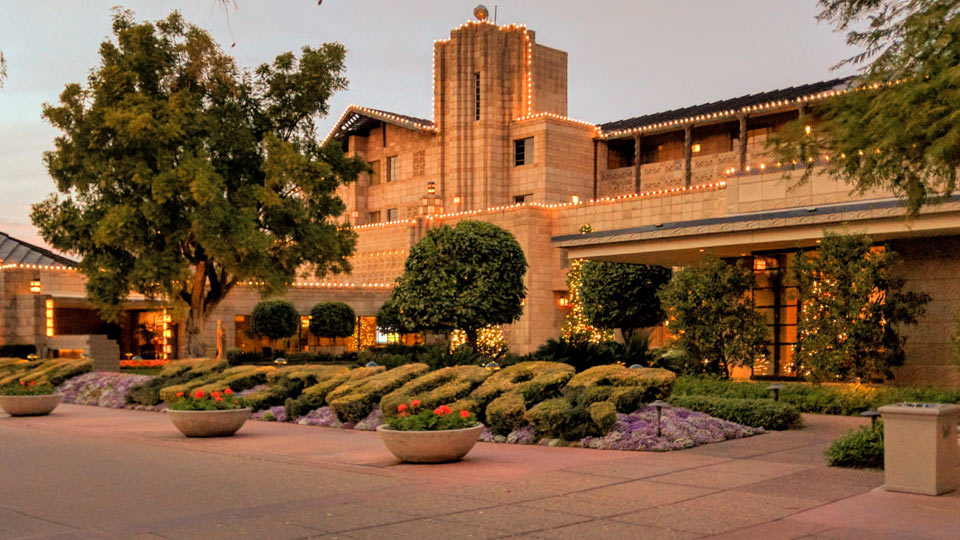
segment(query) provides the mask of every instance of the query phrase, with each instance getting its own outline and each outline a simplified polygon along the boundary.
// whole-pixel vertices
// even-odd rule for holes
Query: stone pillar
[[[642,140],[642,134],[637,134],[635,137],[635,164],[634,193],[639,193],[641,189],[641,162]]]
[[[684,177],[684,186],[691,186],[692,170],[692,132],[693,124],[689,124],[684,127],[684,135],[685,139],[684,144],[684,167],[683,171]]]
[[[744,171],[747,163],[747,146],[748,142],[747,121],[747,117],[745,113],[738,114],[739,130],[739,146],[738,150],[739,160],[738,171]]]

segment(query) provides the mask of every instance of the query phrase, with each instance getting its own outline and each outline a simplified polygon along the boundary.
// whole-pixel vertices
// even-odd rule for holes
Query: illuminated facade
[[[816,170],[829,156],[803,164],[779,164],[766,153],[767,137],[806,112],[809,104],[847,91],[848,80],[839,79],[757,94],[601,124],[567,118],[567,53],[539,44],[530,28],[478,20],[456,27],[447,39],[433,42],[433,119],[425,119],[350,105],[327,138],[369,162],[372,172],[339,192],[348,207],[347,218],[359,234],[353,279],[390,283],[401,273],[407,250],[432,227],[468,219],[490,221],[515,234],[530,262],[527,299],[522,320],[503,329],[512,351],[524,353],[559,335],[569,305],[565,277],[572,259],[585,258],[678,266],[694,262],[709,252],[728,259],[746,259],[758,277],[754,297],[772,330],[768,358],[755,369],[757,375],[793,375],[792,347],[796,340],[797,296],[787,270],[797,248],[814,248],[826,229],[866,232],[903,254],[910,287],[934,296],[922,324],[909,332],[907,365],[897,371],[899,381],[960,384],[960,374],[952,361],[950,343],[955,311],[960,305],[960,238],[960,200],[926,208],[919,218],[905,222],[900,202],[884,191],[857,192]],[[815,168],[810,181],[800,186],[790,179],[793,165]],[[809,117],[808,133],[816,130],[816,118]]]
[[[863,231],[902,254],[909,287],[934,297],[921,324],[908,333],[907,365],[897,370],[898,380],[907,383],[960,384],[960,373],[953,363],[950,339],[960,298],[960,198],[925,208],[919,217],[905,222],[901,203],[886,192],[851,193],[850,187],[816,171],[829,155],[799,166],[815,168],[810,180],[801,186],[791,181],[786,167],[766,155],[767,137],[803,113],[809,104],[846,91],[847,80],[832,80],[601,124],[567,118],[567,53],[539,44],[535,32],[525,27],[479,20],[464,24],[433,45],[433,119],[424,119],[351,105],[326,138],[370,163],[371,172],[338,192],[348,207],[344,217],[359,234],[351,275],[295,283],[286,296],[303,315],[320,301],[346,301],[362,319],[357,341],[314,345],[306,335],[295,338],[293,348],[323,345],[350,348],[378,341],[374,317],[400,273],[409,250],[430,228],[469,219],[489,221],[512,232],[524,250],[530,266],[526,281],[528,292],[522,319],[501,329],[512,352],[526,353],[559,334],[569,308],[566,277],[572,259],[585,258],[681,266],[711,253],[728,259],[746,259],[759,280],[753,296],[772,329],[768,359],[755,370],[758,375],[792,375],[792,346],[796,339],[797,296],[786,272],[797,248],[815,248],[825,229]],[[226,347],[256,347],[244,330],[252,306],[261,299],[253,287],[238,287],[215,309],[203,331],[207,344],[215,345],[217,320],[223,321]],[[46,338],[45,304],[25,301],[37,323],[30,332],[40,341],[59,337],[55,320],[52,338]],[[75,281],[69,294],[53,294],[54,310],[82,296],[82,280],[69,270]],[[19,286],[28,299],[32,272],[16,272]],[[169,328],[171,356],[183,350],[175,328]],[[42,278],[38,298],[46,298],[51,286]],[[816,118],[810,118],[809,131],[816,132]]]

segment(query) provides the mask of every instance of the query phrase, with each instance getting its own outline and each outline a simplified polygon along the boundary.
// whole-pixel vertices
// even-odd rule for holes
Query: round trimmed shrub
[[[289,337],[296,333],[300,324],[300,316],[293,304],[287,301],[278,299],[263,301],[257,304],[253,310],[251,324],[251,328],[254,333],[272,339],[279,339]]]
[[[309,330],[311,334],[324,338],[343,338],[353,335],[356,324],[356,316],[354,311],[349,305],[339,302],[327,302],[315,305],[312,309],[310,315]]]

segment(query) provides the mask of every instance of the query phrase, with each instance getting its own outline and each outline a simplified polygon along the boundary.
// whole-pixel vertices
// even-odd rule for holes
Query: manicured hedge
[[[228,388],[236,392],[248,389],[266,382],[267,373],[275,369],[269,366],[236,366],[220,371],[211,372],[196,378],[191,379],[184,383],[165,387],[160,392],[161,400],[169,403],[177,400],[176,393],[181,392],[188,393],[200,390],[209,393],[213,391],[221,391]]]
[[[620,413],[633,413],[641,404],[665,398],[671,393],[671,388],[676,377],[674,373],[664,369],[654,368],[629,368],[615,364],[602,366],[597,366],[577,374],[568,382],[565,389],[567,393],[574,392],[582,393],[586,402],[591,403],[603,401],[611,401]]]
[[[244,395],[245,402],[256,411],[275,406],[285,405],[287,399],[295,398],[301,395],[305,387],[315,385],[319,381],[328,379],[348,372],[348,368],[344,366],[313,365],[309,366],[289,366],[268,371],[266,377],[267,387]]]
[[[57,386],[68,379],[85,373],[93,369],[91,360],[59,358],[47,360],[40,362],[32,362],[20,359],[0,359],[0,386],[19,382],[20,380],[35,381],[39,384],[47,383]]]
[[[902,402],[931,402],[960,404],[960,389],[920,388],[847,384],[829,384],[817,385],[801,383],[784,383],[785,388],[780,391],[780,401],[794,405],[803,413],[852,415],[884,405]],[[704,395],[722,397],[759,399],[772,397],[772,392],[766,389],[770,382],[735,382],[708,377],[684,376],[678,378],[673,387],[673,395]]]
[[[668,401],[674,406],[702,412],[718,418],[754,427],[762,427],[769,430],[782,430],[798,427],[803,423],[799,410],[788,403],[778,402],[768,399],[754,399],[732,398],[705,396],[688,396],[676,395],[670,397]]]
[[[397,406],[401,404],[408,404],[414,399],[420,400],[421,407],[432,409],[442,405],[449,405],[456,411],[463,409],[471,409],[469,405],[454,407],[452,404],[467,396],[490,376],[491,372],[479,366],[455,366],[440,369],[426,374],[411,381],[383,397],[380,402],[381,411],[385,417],[392,417],[397,415]]]
[[[482,422],[488,412],[489,407],[497,400],[512,394],[518,394],[522,403],[529,405],[556,396],[574,374],[574,368],[566,363],[531,361],[518,363],[496,372],[467,398],[474,404],[474,410]],[[496,414],[500,414],[511,407],[504,403],[495,408]],[[509,402],[515,404],[516,400],[511,398]]]
[[[884,468],[883,424],[879,422],[876,429],[870,426],[865,426],[852,431],[835,441],[824,453],[828,463],[832,466],[862,468]]]
[[[332,390],[327,396],[327,404],[334,410],[341,422],[358,422],[364,419],[379,403],[382,397],[400,387],[409,381],[429,371],[429,367],[425,364],[418,363],[398,367],[370,377],[346,382]]]
[[[382,373],[387,369],[382,366],[360,368],[344,372],[336,372],[322,377],[318,376],[314,384],[306,386],[301,395],[295,398],[288,398],[285,402],[285,407],[288,418],[295,419],[323,406],[326,404],[327,395],[333,390],[346,383],[366,378]]]

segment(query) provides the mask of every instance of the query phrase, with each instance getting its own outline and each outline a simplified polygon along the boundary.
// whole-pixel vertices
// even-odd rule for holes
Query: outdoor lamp
[[[774,394],[774,401],[779,401],[779,395],[780,391],[786,387],[781,384],[772,384],[767,387],[768,390],[772,390]]]
[[[41,294],[41,282],[39,277],[35,277],[30,283],[29,289],[31,293],[36,294]]]
[[[482,366],[486,369],[490,371],[495,371],[500,369],[501,368],[499,364],[495,361],[491,361]]]
[[[280,365],[286,365],[288,362],[286,358],[281,357],[274,359],[274,363]]]
[[[661,428],[662,408],[665,406],[669,406],[669,404],[661,400],[657,400],[650,404],[650,405],[655,407],[657,412],[657,438],[661,437]]]
[[[640,364],[633,364],[628,367],[631,369],[642,369],[644,366]]]
[[[871,422],[871,429],[876,430],[878,418],[882,415],[876,410],[871,409],[861,413],[860,416],[870,418]]]
[[[370,361],[366,363],[364,367],[368,368],[377,367],[378,367],[379,364],[377,362],[373,361]]]

